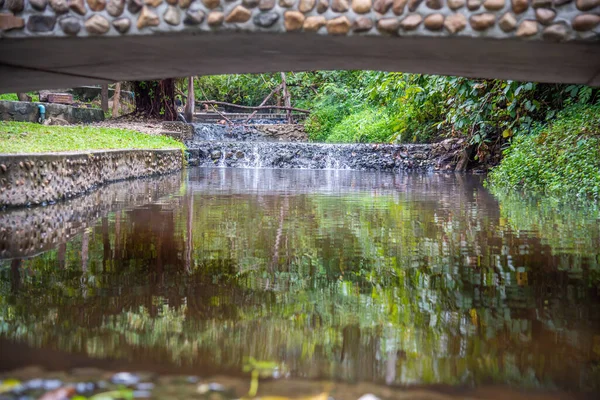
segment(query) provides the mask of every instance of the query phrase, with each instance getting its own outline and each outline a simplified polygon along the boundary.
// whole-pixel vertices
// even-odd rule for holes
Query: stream
[[[261,396],[355,399],[368,394],[384,399],[507,398],[596,398],[600,390],[600,218],[597,209],[560,204],[549,199],[493,195],[483,186],[484,176],[461,174],[343,170],[234,168],[196,167],[168,176],[113,184],[86,196],[50,206],[0,212],[0,363],[0,380],[27,382],[40,378],[92,385],[77,393],[87,396],[113,388],[132,387],[140,398],[238,398],[248,391],[251,370],[262,362],[270,365],[257,391]],[[36,398],[24,383],[20,391],[0,391],[1,399]],[[120,370],[138,374],[133,383],[114,380]]]

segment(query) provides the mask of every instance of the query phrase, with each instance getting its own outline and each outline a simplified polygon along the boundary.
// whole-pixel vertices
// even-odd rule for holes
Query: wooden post
[[[113,98],[112,114],[112,118],[115,118],[119,116],[120,102],[121,83],[117,82],[115,86],[115,90]]]
[[[188,79],[188,88],[187,99],[184,112],[184,116],[187,122],[192,124],[195,108],[194,84],[194,77],[190,76]]]
[[[102,111],[106,113],[108,110],[108,84],[102,84],[101,87],[101,105]]]

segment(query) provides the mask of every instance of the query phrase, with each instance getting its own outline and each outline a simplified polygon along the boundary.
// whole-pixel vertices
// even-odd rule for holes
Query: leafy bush
[[[600,199],[600,105],[573,105],[558,113],[555,120],[547,126],[537,126],[532,134],[523,134],[516,137],[511,145],[505,152],[501,164],[490,174],[489,183],[497,189],[520,189],[556,195],[575,194],[579,197]]]
[[[334,126],[326,141],[332,143],[343,143],[360,142],[364,143],[383,142],[388,142],[394,132],[392,126],[392,120],[384,109],[367,108],[363,110],[345,117],[341,122]]]

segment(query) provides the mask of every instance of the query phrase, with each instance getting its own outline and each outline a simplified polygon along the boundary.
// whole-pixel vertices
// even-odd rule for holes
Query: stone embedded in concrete
[[[181,23],[181,19],[180,10],[176,7],[171,5],[167,7],[167,9],[163,15],[163,20],[168,24],[173,26],[177,26]]]
[[[600,0],[576,0],[576,5],[579,10],[584,11],[588,11],[598,6],[600,6]]]
[[[303,25],[305,17],[304,14],[297,11],[286,11],[284,14],[284,24],[286,31],[296,31],[301,29]]]
[[[109,0],[106,7],[106,12],[107,10],[108,14],[114,17],[118,17],[123,13],[125,6],[125,0]]]
[[[506,12],[498,21],[498,24],[500,27],[504,32],[508,32],[512,31],[516,28],[517,24],[517,21],[514,15],[510,12]]]
[[[470,17],[470,24],[473,29],[477,31],[482,31],[490,28],[495,25],[496,17],[494,14],[488,13],[481,14],[477,14]]]
[[[404,18],[400,23],[400,25],[404,30],[409,31],[414,30],[422,23],[423,19],[421,15],[417,14],[413,14]]]
[[[407,2],[407,0],[393,0],[393,3],[392,10],[395,15],[402,15],[406,6]]]
[[[96,14],[86,20],[84,24],[86,29],[89,33],[94,34],[100,35],[106,33],[110,29],[110,25],[107,19],[98,14]]]
[[[310,16],[306,18],[303,24],[303,27],[304,31],[311,32],[316,32],[322,27],[326,25],[327,21],[325,17],[320,15],[318,16]]]
[[[545,40],[557,42],[564,41],[568,35],[568,31],[566,25],[562,23],[557,23],[547,27],[543,30],[542,35]]]
[[[522,21],[517,30],[516,35],[519,37],[529,37],[537,34],[538,32],[538,25],[537,21],[533,20],[525,20],[523,21]]]
[[[393,34],[397,34],[400,27],[400,21],[396,18],[383,18],[377,21],[377,28],[379,31]]]
[[[323,13],[327,11],[329,7],[329,0],[317,0],[317,12],[319,13]]]
[[[545,8],[539,8],[535,10],[536,18],[540,23],[546,25],[550,24],[556,17],[556,12],[553,10]]]
[[[69,6],[67,2],[67,0],[50,0],[50,5],[56,14],[64,14],[68,12],[69,10]]]
[[[249,9],[257,7],[259,3],[259,0],[242,0],[242,5]]]
[[[238,4],[226,17],[224,22],[231,23],[241,23],[245,22],[249,20],[251,16],[251,11],[244,7]]]
[[[274,11],[265,12],[256,14],[253,19],[254,23],[259,27],[266,28],[270,27],[276,23],[279,19],[279,13]]]
[[[144,4],[155,8],[162,4],[163,2],[163,0],[144,0]]]
[[[279,5],[282,7],[286,8],[290,8],[294,6],[296,2],[296,0],[279,0]]]
[[[447,0],[448,7],[453,10],[456,10],[461,8],[465,5],[465,1],[467,0]]]
[[[138,29],[141,29],[146,27],[157,26],[160,24],[160,20],[157,14],[150,10],[148,7],[144,6],[141,11],[136,24]]]
[[[408,7],[409,11],[413,12],[416,11],[416,10],[422,2],[424,0],[408,0]]]
[[[465,16],[461,13],[458,13],[447,16],[444,22],[444,26],[449,33],[453,34],[464,30],[467,24],[467,20]]]
[[[392,0],[375,0],[373,4],[373,10],[381,14],[385,14],[392,6],[394,1]]]
[[[183,21],[185,25],[197,25],[201,24],[204,20],[205,18],[205,14],[203,11],[199,10],[188,10],[185,16]]]
[[[531,0],[531,4],[533,8],[551,8],[553,5],[553,0]]]
[[[18,13],[23,11],[24,9],[25,1],[23,0],[6,0],[6,8],[7,8],[14,13]]]
[[[69,0],[68,5],[71,10],[80,15],[85,15],[87,11],[84,0]]]
[[[124,34],[128,32],[131,26],[131,22],[129,18],[125,17],[115,19],[112,23],[113,26],[119,33]]]
[[[352,30],[355,32],[365,32],[371,30],[373,27],[373,21],[370,17],[364,16],[358,16],[354,21],[352,26]]]
[[[274,8],[276,3],[276,0],[260,0],[259,5],[259,9],[264,11],[266,10],[270,10]]]
[[[20,29],[24,27],[25,23],[24,19],[20,17],[17,17],[12,14],[6,13],[0,13],[0,31],[6,31],[14,29]]]
[[[478,10],[481,6],[482,4],[482,0],[467,0],[467,8],[472,11]]]
[[[36,10],[41,11],[45,10],[46,6],[47,6],[48,0],[29,0],[29,4]]]
[[[49,32],[53,30],[56,23],[56,15],[45,15],[35,14],[28,17],[27,23],[27,29],[32,32],[42,33]]]
[[[299,0],[298,9],[300,11],[304,13],[310,12],[315,6],[316,4],[316,0]]]
[[[178,0],[178,4],[180,8],[185,9],[189,8],[192,2],[194,2],[194,0]]]
[[[65,18],[63,18],[59,21],[59,25],[64,33],[68,34],[69,35],[76,35],[80,32],[81,28],[80,20],[74,17],[69,16]]]
[[[202,3],[209,9],[213,9],[217,8],[220,4],[220,0],[202,0]]]
[[[351,0],[352,6],[352,10],[358,14],[365,14],[371,11],[372,4],[372,0]]]
[[[342,16],[332,19],[327,22],[327,30],[330,35],[346,35],[349,31],[352,25],[349,19],[345,16]]]
[[[127,8],[130,13],[135,14],[136,14],[142,9],[143,5],[143,0],[128,0],[128,4]]]
[[[431,9],[436,10],[438,10],[442,8],[443,6],[443,0],[426,0],[426,6]]]
[[[434,13],[436,14],[431,14],[427,16],[424,20],[424,25],[427,29],[435,31],[442,29],[442,28],[444,24],[444,20],[445,18],[443,14],[439,13]]]
[[[214,11],[209,13],[207,20],[208,25],[214,27],[222,25],[222,24],[224,20],[224,13],[223,13],[219,11]]]
[[[579,15],[574,18],[572,22],[572,26],[574,30],[582,32],[583,31],[587,31],[593,29],[600,24],[600,15],[590,14],[582,14],[584,15]]]
[[[505,0],[485,0],[483,4],[485,8],[489,10],[496,11],[503,9],[505,5]]]
[[[511,0],[511,4],[513,11],[517,14],[523,13],[524,12],[528,9],[529,5],[529,0]]]
[[[344,12],[348,11],[349,7],[349,5],[348,0],[331,0],[331,9],[336,12]]]
[[[106,1],[104,0],[86,0],[90,10],[95,11],[101,11],[105,9],[106,5]]]

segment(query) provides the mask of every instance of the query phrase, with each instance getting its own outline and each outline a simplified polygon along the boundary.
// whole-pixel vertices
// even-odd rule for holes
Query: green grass
[[[183,144],[169,137],[158,135],[150,135],[130,130],[87,126],[46,126],[33,123],[0,121],[0,153],[33,153],[109,149],[158,149],[175,148],[186,149]]]

